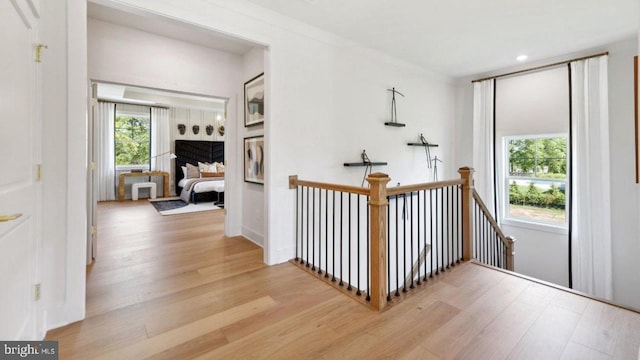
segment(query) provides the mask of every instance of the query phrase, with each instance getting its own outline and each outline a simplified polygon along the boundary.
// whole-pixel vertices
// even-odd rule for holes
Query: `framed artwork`
[[[245,127],[255,126],[264,123],[264,113],[265,115],[264,106],[264,73],[262,73],[248,81],[244,85],[244,121]]]
[[[260,184],[264,184],[264,136],[260,135],[261,136],[248,137],[244,139],[244,181],[247,182]]]

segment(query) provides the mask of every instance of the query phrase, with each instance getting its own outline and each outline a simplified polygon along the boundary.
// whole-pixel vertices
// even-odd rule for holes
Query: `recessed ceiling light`
[[[517,56],[516,60],[521,62],[527,60],[528,56],[523,54],[524,55],[521,55]]]

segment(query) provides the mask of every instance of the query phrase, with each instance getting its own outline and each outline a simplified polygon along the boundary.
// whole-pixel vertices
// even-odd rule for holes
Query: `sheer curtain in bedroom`
[[[97,105],[97,110],[95,122],[95,131],[96,133],[94,145],[97,156],[98,194],[97,201],[110,201],[115,200],[115,143],[114,139],[115,111],[115,103],[99,101]]]

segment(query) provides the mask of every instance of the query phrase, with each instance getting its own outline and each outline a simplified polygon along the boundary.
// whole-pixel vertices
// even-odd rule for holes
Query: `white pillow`
[[[183,178],[187,179],[188,177],[187,167],[185,166],[181,166],[181,168],[183,172]]]
[[[198,162],[199,171],[202,172],[217,172],[217,168],[215,164],[216,163],[212,164]]]

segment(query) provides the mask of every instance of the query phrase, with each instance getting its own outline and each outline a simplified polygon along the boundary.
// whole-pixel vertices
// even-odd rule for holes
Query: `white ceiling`
[[[97,83],[97,97],[102,100],[118,101],[143,105],[155,105],[196,109],[225,111],[226,105],[226,100],[216,98],[173,92],[109,83]]]
[[[527,54],[530,62],[597,47],[637,35],[640,11],[638,0],[306,0],[248,0],[253,3],[315,26],[428,69],[453,77],[460,77],[488,72],[516,65],[516,55]]]
[[[227,52],[238,55],[243,55],[256,45],[250,42],[197,26],[154,15],[149,13],[136,13],[131,9],[124,11],[111,7],[104,6],[92,1],[100,1],[98,0],[93,0],[88,2],[87,10],[88,17],[144,31],[210,48]]]

